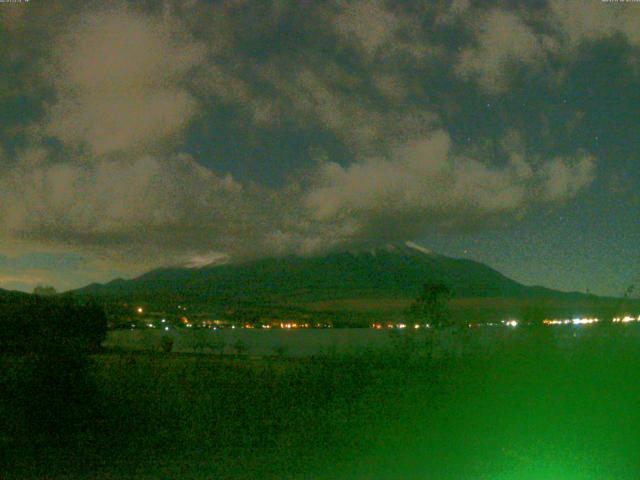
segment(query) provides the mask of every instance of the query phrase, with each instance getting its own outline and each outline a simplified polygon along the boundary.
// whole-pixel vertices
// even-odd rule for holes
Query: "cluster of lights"
[[[324,328],[333,328],[330,323],[315,322],[313,324],[306,321],[293,321],[265,323],[266,324],[247,322],[236,325],[222,320],[203,319],[195,321],[184,315],[176,319],[171,321],[166,318],[162,318],[157,321],[145,315],[143,324],[131,323],[129,328],[134,329],[138,327],[151,328],[149,329],[162,328],[167,332],[170,326],[180,326],[188,328],[206,328],[216,330],[221,328],[242,329],[275,329],[279,328],[288,330],[293,329]],[[134,306],[134,312],[138,315],[144,315],[146,312],[142,306]],[[177,305],[178,309],[184,311],[188,308],[183,305]]]
[[[572,320],[572,324],[576,325],[591,324],[599,322],[599,318],[575,318],[573,319]]]
[[[543,324],[548,325],[559,325],[571,323],[571,320],[568,319],[564,320],[552,319],[545,319],[543,322]]]
[[[280,323],[280,328],[287,329],[310,328],[308,323],[300,323],[300,324],[296,322],[289,322],[287,323]]]
[[[411,328],[411,326],[404,323],[397,323],[399,324],[390,323],[386,324],[378,323],[371,324],[371,328],[379,330],[384,329],[402,329]],[[414,330],[417,330],[421,328],[430,328],[429,324],[420,325],[422,324],[414,324],[413,327]]]
[[[627,315],[623,317],[616,317],[612,319],[613,323],[625,323],[636,322],[640,322],[640,315],[637,317]]]
[[[587,317],[583,318],[578,317],[571,319],[545,319],[542,324],[549,325],[588,325],[597,323],[601,320],[595,317],[591,318]]]
[[[578,325],[593,324],[599,322],[599,318],[575,318],[571,319],[546,319],[542,322],[546,325],[570,325],[568,324]]]
[[[589,325],[597,323],[601,320],[594,317],[576,318],[570,319],[547,319],[543,320],[543,325]],[[379,330],[386,329],[398,329],[402,330],[413,327],[416,331],[421,328],[430,328],[430,324],[418,324],[408,325],[405,323],[372,323],[371,328]],[[308,323],[284,322],[277,325],[262,324],[259,328],[266,329],[270,329],[278,326],[283,329],[290,329],[311,328]],[[640,315],[636,317],[628,315],[621,317],[616,317],[612,319],[612,323],[623,323],[640,322]],[[518,320],[512,319],[501,321],[502,325],[510,327],[517,327],[519,323]],[[192,329],[193,325],[186,317],[182,317],[181,321],[184,326]],[[206,321],[201,323],[216,331],[218,327],[211,325],[218,322]],[[161,321],[165,331],[169,331],[170,327],[166,324],[166,320],[164,317]],[[256,327],[252,324],[247,323],[241,326],[245,329],[252,329]],[[144,311],[142,307],[137,307],[135,311],[141,315]],[[152,323],[146,323],[147,328],[158,328]],[[489,323],[485,325],[493,326],[497,324]],[[135,328],[135,324],[131,324],[131,329]],[[235,329],[236,325],[231,325],[231,329]],[[469,324],[469,328],[476,325]],[[320,327],[320,323],[315,326]]]
[[[514,319],[511,319],[507,320],[502,320],[501,322],[504,326],[513,327],[517,327],[519,322],[517,322],[519,321]]]

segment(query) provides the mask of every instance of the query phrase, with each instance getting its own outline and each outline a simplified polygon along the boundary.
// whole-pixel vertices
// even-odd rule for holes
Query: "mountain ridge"
[[[355,249],[308,257],[293,255],[266,258],[235,263],[227,262],[193,268],[177,266],[154,269],[130,280],[115,279],[105,284],[92,284],[68,293],[74,294],[147,301],[160,297],[177,301],[189,301],[199,303],[219,303],[238,301],[273,301],[289,303],[347,298],[414,298],[425,282],[443,282],[451,286],[455,298],[553,298],[582,300],[592,298],[608,298],[577,292],[564,292],[541,286],[527,286],[509,278],[486,264],[472,260],[449,257],[435,253],[413,242],[371,248]]]

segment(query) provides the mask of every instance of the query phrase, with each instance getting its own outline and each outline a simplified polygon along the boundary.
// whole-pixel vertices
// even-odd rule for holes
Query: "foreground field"
[[[524,479],[636,479],[639,475],[640,384],[637,380],[640,352],[632,328],[594,328],[558,342],[546,329],[525,330],[503,337],[490,351],[475,349],[473,337],[460,338],[462,355],[431,359],[429,345],[408,335],[399,338],[392,348],[353,355],[325,355],[302,359],[230,357],[204,355],[108,352],[90,357],[86,362],[64,359],[55,364],[34,359],[3,357],[1,374],[2,464],[0,478],[137,479],[191,478],[266,479]]]

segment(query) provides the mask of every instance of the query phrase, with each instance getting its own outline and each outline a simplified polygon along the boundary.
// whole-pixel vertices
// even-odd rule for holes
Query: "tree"
[[[19,298],[0,301],[0,350],[16,353],[42,353],[83,351],[88,352],[98,350],[106,337],[107,329],[107,319],[103,308],[93,303],[81,304],[67,298],[48,298],[40,296],[25,296]]]
[[[234,347],[233,345],[235,351],[238,356],[242,355],[246,353],[248,349],[247,345],[240,339],[239,339],[234,343]]]
[[[95,421],[100,405],[92,401],[98,394],[90,369],[91,365],[89,354],[99,349],[107,331],[107,320],[103,309],[98,305],[90,303],[80,303],[70,298],[33,295],[21,295],[0,300],[0,353],[8,353],[11,357],[20,356],[20,378],[16,386],[2,386],[16,401],[10,403],[10,410],[18,419],[18,425],[22,425],[13,435],[30,439],[37,437],[42,438],[47,443],[58,442],[66,437],[68,433],[79,432]]]
[[[34,292],[34,295],[45,296],[55,296],[57,293],[56,289],[53,286],[39,285],[34,288],[33,294]]]
[[[637,295],[638,291],[637,286],[635,283],[629,286],[626,290],[623,296],[623,298],[632,298]]]
[[[415,300],[414,300],[409,309],[409,315],[415,321],[421,323],[427,323],[435,327],[440,327],[452,325],[449,307],[449,301],[451,297],[451,290],[449,286],[443,283],[435,282],[429,282],[424,285],[422,290]]]
[[[165,353],[169,353],[172,351],[174,344],[174,339],[169,336],[162,336],[160,340],[160,346],[163,352]]]

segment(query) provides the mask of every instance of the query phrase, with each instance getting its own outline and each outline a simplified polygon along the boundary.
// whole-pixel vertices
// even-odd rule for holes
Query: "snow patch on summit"
[[[416,250],[420,252],[428,255],[432,255],[433,253],[432,251],[414,242],[410,241],[405,241],[405,245],[410,248]]]
[[[211,266],[225,264],[230,261],[230,257],[226,253],[220,252],[211,252],[209,253],[195,256],[189,259],[184,265],[185,268],[197,269]]]

